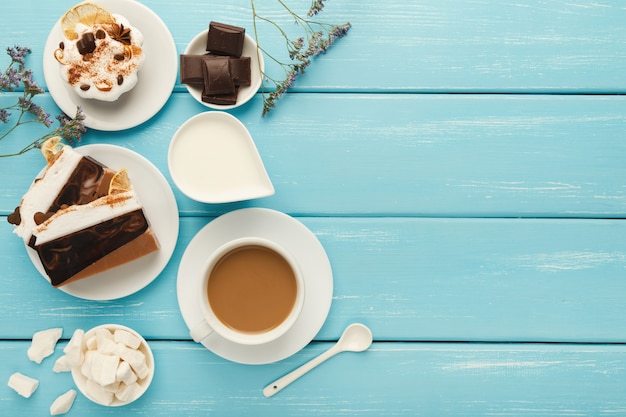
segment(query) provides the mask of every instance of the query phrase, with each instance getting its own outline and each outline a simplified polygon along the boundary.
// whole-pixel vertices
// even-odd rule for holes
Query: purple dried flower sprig
[[[311,17],[316,15],[322,11],[324,7],[324,0],[313,0],[310,8],[307,14],[307,16]]]
[[[254,30],[257,45],[258,53],[263,53],[282,67],[285,72],[285,78],[281,80],[274,79],[262,72],[262,76],[264,81],[262,90],[263,102],[262,116],[267,115],[275,106],[278,99],[293,86],[298,76],[304,74],[307,67],[311,64],[311,60],[315,57],[326,52],[335,41],[345,36],[352,24],[335,25],[316,21],[302,17],[287,6],[283,0],[277,0],[287,13],[293,17],[296,25],[304,32],[303,36],[293,39],[274,21],[257,14],[253,0],[251,0]],[[290,61],[286,62],[274,56],[260,46],[257,33],[257,22],[265,22],[276,28],[285,39],[288,54]],[[313,0],[307,16],[312,17],[321,12],[324,6],[324,0]],[[268,93],[266,83],[274,84],[274,91]]]
[[[0,121],[4,126],[0,125],[0,141],[5,139],[20,126],[33,123],[39,123],[48,128],[54,123],[49,113],[33,101],[34,97],[45,92],[34,80],[32,71],[25,66],[26,57],[31,52],[31,48],[17,46],[7,48],[7,54],[12,60],[5,71],[0,76],[0,92],[12,92],[23,88],[23,94],[19,96],[16,103],[6,107],[0,108]],[[86,130],[84,123],[85,116],[82,109],[78,108],[75,117],[71,118],[62,113],[55,119],[60,123],[58,127],[36,139],[16,152],[0,154],[0,157],[17,156],[39,147],[48,139],[55,136],[60,136],[73,145],[80,141]]]

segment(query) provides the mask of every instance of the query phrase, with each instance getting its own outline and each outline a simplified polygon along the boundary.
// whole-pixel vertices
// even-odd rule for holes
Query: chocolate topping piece
[[[76,45],[78,50],[81,55],[85,55],[92,52],[96,49],[95,38],[94,34],[90,32],[85,32],[79,41],[77,41]]]
[[[239,58],[242,54],[245,35],[245,28],[234,26],[216,22],[210,22],[207,40],[206,50],[218,55],[227,55]]]
[[[36,225],[39,225],[43,223],[55,214],[51,212],[46,213],[38,212],[34,214],[34,221]]]
[[[182,84],[198,85],[202,85],[204,84],[203,55],[183,54],[180,57],[180,80]]]
[[[7,221],[11,224],[18,226],[21,223],[20,206],[16,207],[13,213],[9,214],[8,218],[7,216]]]
[[[70,177],[61,189],[48,211],[55,212],[62,208],[76,204],[86,204],[107,194],[97,189],[99,183],[105,174],[104,167],[99,163],[93,160],[91,157],[85,156],[79,162]]]
[[[220,105],[235,105],[237,101],[237,91],[233,92],[235,93],[228,94],[214,95],[210,95],[202,94],[201,98],[203,102]]]
[[[239,58],[231,58],[229,61],[229,68],[233,82],[237,86],[247,86],[251,85],[251,57],[241,57]]]
[[[204,84],[203,95],[211,96],[225,94],[233,94],[235,91],[235,87],[230,74],[228,57],[214,56],[203,56]]]

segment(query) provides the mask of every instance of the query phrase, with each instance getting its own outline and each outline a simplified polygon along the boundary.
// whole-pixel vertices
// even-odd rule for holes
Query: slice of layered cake
[[[113,268],[158,250],[158,242],[151,229],[142,207],[131,185],[125,170],[114,172],[92,158],[80,154],[68,146],[62,146],[57,150],[50,150],[57,147],[58,139],[53,143],[47,142],[42,149],[49,165],[24,196],[20,205],[10,217],[8,221],[16,225],[14,232],[24,239],[25,243],[36,251],[53,286],[57,287]]]

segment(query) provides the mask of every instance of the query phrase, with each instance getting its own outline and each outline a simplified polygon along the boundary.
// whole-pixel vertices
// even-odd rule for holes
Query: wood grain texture
[[[522,345],[399,343],[376,343],[365,353],[343,353],[308,374],[272,398],[264,398],[260,392],[266,384],[330,347],[329,343],[315,343],[294,356],[275,365],[247,366],[226,362],[189,342],[155,341],[150,343],[155,357],[156,371],[153,383],[145,395],[136,402],[121,409],[101,407],[94,408],[87,399],[79,395],[69,415],[99,415],[203,416],[207,415],[236,416],[253,412],[259,416],[292,415],[296,416],[325,415],[370,416],[493,415],[540,416],[570,416],[619,415],[626,412],[626,402],[621,394],[626,378],[625,346],[607,345]],[[28,361],[25,354],[28,344],[24,342],[0,342],[0,354],[15,359],[0,363],[0,373],[7,374],[18,371],[40,379],[40,387],[30,399],[14,399],[17,395],[7,387],[0,391],[0,410],[3,415],[22,416],[45,415],[54,398],[73,386],[69,374],[53,374],[51,367],[64,343],[60,343],[56,353],[39,365]]]
[[[172,185],[180,211],[180,236],[171,261],[151,285],[127,298],[105,302],[83,301],[51,288],[35,269],[6,219],[44,163],[37,152],[0,162],[0,382],[16,371],[41,379],[40,388],[29,400],[20,397],[5,385],[0,391],[0,416],[46,415],[54,398],[74,386],[68,374],[54,374],[51,369],[73,329],[115,322],[133,327],[149,340],[158,363],[154,383],[142,400],[121,409],[98,407],[80,395],[68,416],[148,415],[153,416],[336,416],[466,416],[470,415],[563,416],[626,415],[626,323],[626,242],[625,139],[626,7],[621,0],[582,1],[534,0],[519,2],[438,0],[410,1],[337,0],[328,2],[320,19],[332,23],[352,22],[351,32],[317,60],[267,118],[261,118],[262,94],[232,113],[248,127],[277,192],[271,198],[217,205],[196,203],[178,192],[167,170],[167,150],[171,137],[184,121],[207,109],[191,99],[179,82],[162,111],[140,127],[113,133],[90,130],[81,144],[109,143],[135,150],[154,163]],[[334,275],[334,293],[329,317],[312,343],[290,358],[269,365],[251,366],[227,362],[191,341],[177,305],[176,276],[181,257],[192,236],[217,216],[241,207],[269,207],[295,216],[317,236],[329,255]],[[0,50],[18,44],[34,49],[27,62],[41,86],[43,45],[55,21],[77,0],[26,0],[2,5]],[[183,4],[166,0],[143,0],[170,28],[179,54],[212,19],[242,26],[252,35],[250,0],[199,0]],[[371,327],[376,341],[366,353],[339,355],[269,400],[262,397],[262,387],[329,348],[349,323],[359,321]],[[34,331],[61,326],[66,331],[53,356],[39,366],[27,360],[26,351]],[[285,58],[284,41],[275,29],[263,24],[257,28],[262,47],[273,56]],[[282,24],[291,36],[298,36],[291,19],[274,1],[256,1],[259,13]],[[0,144],[0,150],[18,148],[44,132],[30,125]],[[59,111],[48,93],[36,98],[52,114]],[[282,78],[282,69],[266,57],[268,76]],[[14,102],[20,93],[0,94],[0,108]],[[310,2],[288,1],[297,12],[304,13]],[[9,61],[1,54],[0,69]]]
[[[353,26],[347,38],[340,40],[327,54],[320,57],[297,86],[299,90],[311,91],[451,92],[535,92],[620,93],[625,91],[626,54],[623,50],[623,40],[626,36],[626,9],[620,0],[586,1],[535,0],[520,2],[437,0],[382,3],[372,0],[342,0],[328,3],[319,20],[336,24],[351,22]],[[206,0],[185,4],[163,0],[144,0],[144,4],[160,16],[172,32],[178,51],[182,53],[191,39],[207,27],[210,20],[226,21],[246,27],[249,33],[253,32],[249,0],[218,1]],[[43,43],[55,22],[76,1],[62,0],[51,2],[27,0],[3,5],[3,16],[11,16],[11,22],[3,21],[2,50],[16,42],[33,47],[33,69],[40,75]],[[282,37],[272,26],[259,24],[259,44],[280,59],[287,59]],[[288,32],[296,34],[290,17],[273,1],[257,1],[258,12],[282,24]],[[287,2],[298,12],[304,15],[310,2]],[[282,77],[281,69],[269,62],[268,73],[274,77]],[[24,10],[37,10],[37,13],[24,13]]]
[[[626,99],[622,96],[449,95],[292,94],[266,119],[260,117],[261,102],[258,97],[246,108],[233,112],[249,129],[276,190],[275,196],[252,202],[297,215],[375,215],[470,217],[553,217],[620,218],[626,216],[626,192],[622,178],[626,177],[626,142],[623,138],[626,122],[623,110]],[[180,125],[194,115],[206,109],[184,93],[175,93],[161,112],[143,126],[117,133],[89,131],[82,144],[110,143],[136,150],[154,163],[168,179],[167,152],[170,140]],[[41,156],[34,152],[23,157],[2,160],[0,176],[11,176],[13,181],[0,183],[0,212],[5,215],[12,211],[36,174],[44,165]],[[209,205],[197,203],[182,195],[171,181],[182,215],[217,215],[240,205]],[[11,140],[22,146],[34,135],[25,130]],[[55,107],[47,96],[39,102],[51,109]],[[13,97],[0,97],[0,103],[12,102]]]
[[[315,233],[327,251],[333,270],[335,287],[330,315],[316,340],[336,340],[348,322],[362,320],[372,327],[376,340],[422,341],[573,342],[626,342],[626,325],[623,321],[626,259],[626,245],[623,240],[626,222],[606,220],[426,219],[400,218],[297,218]],[[4,239],[0,260],[6,266],[0,291],[0,326],[5,337],[23,339],[44,327],[80,327],[84,322],[98,324],[120,321],[152,339],[189,339],[188,331],[181,318],[176,297],[176,278],[180,258],[189,241],[208,220],[200,217],[182,218],[178,245],[170,263],[156,280],[141,292],[119,300],[104,302],[80,300],[51,288],[30,263],[20,239],[10,235],[10,224],[0,223],[0,232],[14,240]]]

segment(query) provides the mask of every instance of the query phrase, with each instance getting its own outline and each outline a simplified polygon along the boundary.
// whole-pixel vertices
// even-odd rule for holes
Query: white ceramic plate
[[[261,53],[257,54],[257,45],[253,38],[246,34],[243,47],[242,57],[251,56],[251,86],[240,87],[238,92],[236,105],[220,105],[203,102],[201,97],[202,93],[202,88],[198,86],[186,85],[185,86],[194,99],[200,103],[210,108],[221,110],[228,110],[242,105],[250,100],[259,89],[261,85],[261,72],[264,71],[264,59]],[[185,54],[194,54],[203,55],[207,53],[206,48],[208,29],[195,36],[185,49]]]
[[[172,190],[163,175],[152,163],[136,152],[118,146],[105,144],[94,144],[74,148],[77,152],[91,157],[114,170],[126,168],[131,182],[144,209],[145,214],[161,247],[157,251],[131,262],[93,276],[59,287],[60,290],[77,297],[92,300],[109,300],[121,298],[137,292],[152,282],[162,271],[171,257],[177,241],[179,228],[179,217],[177,204]],[[35,250],[26,246],[28,254],[35,266],[45,279],[50,281]]]
[[[184,194],[197,201],[208,203],[225,203],[269,196],[274,194],[274,189],[249,131],[238,119],[228,113],[215,111],[209,111],[192,117],[179,128],[171,140],[168,152],[168,165],[173,181]]]
[[[154,12],[139,2],[128,0],[97,0],[98,4],[112,12],[125,16],[144,36],[143,48],[146,56],[143,66],[139,71],[137,85],[114,102],[108,102],[80,98],[65,81],[61,78],[59,64],[54,57],[54,52],[63,37],[60,19],[51,30],[44,49],[43,67],[45,80],[49,91],[56,104],[69,116],[75,116],[77,106],[81,107],[86,116],[85,125],[90,128],[107,131],[117,131],[134,127],[146,121],[159,112],[170,96],[176,81],[178,66],[178,57],[174,40],[166,25]]]
[[[269,343],[258,345],[240,345],[225,339],[215,333],[206,339],[204,346],[215,354],[232,361],[245,364],[265,364],[279,361],[296,353],[306,346],[320,330],[326,319],[331,306],[333,289],[333,280],[331,266],[325,250],[314,234],[305,226],[295,219],[281,212],[262,208],[247,208],[230,212],[215,219],[198,232],[189,244],[181,260],[177,280],[177,292],[179,307],[188,328],[203,318],[197,298],[197,287],[202,277],[202,269],[208,254],[230,240],[248,236],[256,236],[277,242],[291,252],[301,268],[304,276],[305,290],[305,300],[301,314],[291,329],[281,337]]]
[[[114,397],[112,403],[108,404],[104,403],[89,395],[87,388],[87,379],[82,373],[78,367],[71,370],[72,377],[76,385],[83,395],[92,401],[98,404],[111,407],[123,406],[131,403],[135,401],[143,395],[151,384],[155,370],[155,366],[154,357],[151,349],[147,342],[139,333],[132,329],[122,325],[116,324],[104,324],[85,331],[82,349],[86,352],[85,340],[93,336],[98,329],[103,328],[107,329],[113,333],[118,329],[127,331],[139,339],[141,343],[138,349],[146,357],[146,364],[149,370],[148,375],[144,378],[139,380],[140,390],[136,393],[135,397],[127,401],[122,401]]]

